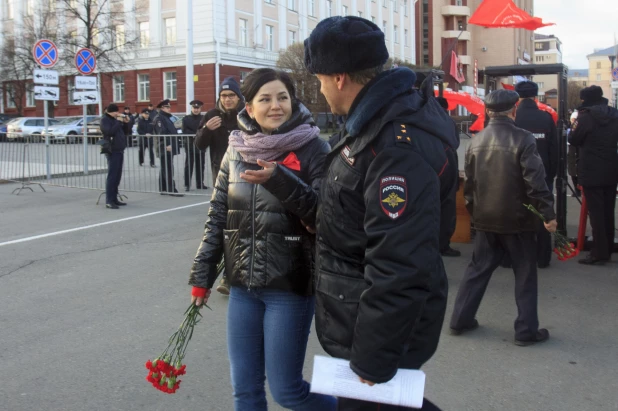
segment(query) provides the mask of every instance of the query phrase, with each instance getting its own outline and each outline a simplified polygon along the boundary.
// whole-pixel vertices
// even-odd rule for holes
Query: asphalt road
[[[210,301],[213,311],[206,312],[194,335],[186,359],[188,372],[178,393],[169,396],[153,389],[145,380],[144,362],[162,351],[170,334],[176,329],[189,302],[188,271],[201,236],[210,197],[171,198],[152,194],[129,194],[129,206],[114,211],[94,204],[99,192],[51,187],[46,194],[39,189],[16,196],[9,193],[18,185],[5,184],[0,186],[0,400],[1,411],[168,410],[233,410],[225,339],[227,298],[214,294]],[[423,369],[427,374],[426,395],[445,410],[504,411],[538,410],[572,411],[587,410],[618,411],[617,383],[618,341],[618,263],[589,268],[572,261],[554,262],[550,268],[541,272],[539,306],[541,325],[550,329],[551,339],[543,345],[523,348],[512,345],[515,310],[512,272],[501,268],[495,273],[477,318],[482,325],[476,332],[457,338],[444,333],[437,353]],[[454,244],[464,256],[445,260],[450,282],[448,319],[461,276],[471,256],[471,245]],[[310,380],[312,356],[323,353],[313,331],[308,346],[305,377]],[[577,218],[577,207],[571,198],[569,222],[572,235]],[[71,229],[76,230],[50,236],[45,235]],[[269,401],[271,410],[281,409]]]

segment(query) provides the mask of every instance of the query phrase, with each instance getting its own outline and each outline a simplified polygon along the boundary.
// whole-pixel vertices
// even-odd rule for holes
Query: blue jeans
[[[302,374],[307,342],[314,311],[314,298],[300,296],[286,291],[267,289],[247,290],[241,287],[231,287],[227,323],[228,346],[234,399],[235,411],[266,411],[265,379],[267,375],[272,397],[282,407],[298,411],[336,411],[336,398],[309,392],[310,386],[303,378]]]

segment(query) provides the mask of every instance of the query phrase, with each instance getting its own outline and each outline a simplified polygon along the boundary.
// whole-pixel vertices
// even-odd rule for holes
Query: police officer
[[[204,103],[198,100],[194,100],[190,102],[191,108],[191,113],[182,119],[182,134],[191,136],[186,140],[185,149],[186,153],[184,171],[184,181],[185,191],[190,191],[192,173],[195,166],[196,180],[196,189],[209,189],[203,183],[205,160],[205,152],[196,148],[194,142],[196,133],[203,118],[201,112],[201,108]]]
[[[535,101],[538,94],[538,85],[530,80],[517,83],[515,90],[519,95],[520,99],[515,121],[516,126],[531,132],[535,138],[537,150],[543,162],[545,173],[545,180],[550,192],[553,192],[554,182],[556,175],[559,158],[556,126],[550,114],[539,109]],[[543,222],[539,220],[537,228],[537,262],[538,268],[545,268],[549,266],[552,254],[551,234],[543,227]]]
[[[539,329],[537,302],[536,228],[538,217],[524,208],[523,204],[532,204],[543,216],[547,222],[545,226],[548,231],[555,232],[557,223],[553,207],[553,196],[547,187],[543,163],[537,152],[535,138],[531,133],[515,126],[514,120],[519,96],[515,91],[502,89],[490,93],[485,100],[487,115],[490,120],[487,126],[473,138],[466,152],[464,195],[467,208],[474,220],[476,232],[473,256],[459,287],[450,324],[451,334],[459,335],[477,328],[479,324],[475,317],[492,274],[506,253],[510,255],[515,276],[515,295],[518,313],[515,323],[515,345],[525,346],[547,340],[549,336],[547,329]]]
[[[146,146],[149,151],[150,167],[155,168],[155,164],[154,145],[152,139],[153,128],[152,119],[150,116],[150,112],[147,108],[143,108],[140,116],[137,121],[137,130],[139,137],[139,151],[138,155],[139,165],[143,167],[144,159],[144,153]]]
[[[122,117],[117,105],[112,103],[106,108],[105,113],[100,123],[100,128],[103,135],[103,139],[109,141],[110,145],[110,152],[106,153],[108,164],[108,173],[106,181],[106,208],[111,209],[116,209],[127,204],[118,200],[118,188],[122,177],[122,173],[124,154],[127,142],[126,135],[128,119]]]
[[[177,131],[171,119],[171,107],[169,99],[165,99],[157,105],[159,112],[153,120],[153,126],[155,135],[159,136],[158,146],[161,166],[160,181],[160,190],[162,195],[168,195],[178,197],[184,196],[179,194],[175,186],[173,171],[173,156],[179,154],[179,143],[177,135]]]

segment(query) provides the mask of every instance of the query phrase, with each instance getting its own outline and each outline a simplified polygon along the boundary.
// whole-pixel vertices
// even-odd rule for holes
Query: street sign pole
[[[88,175],[88,154],[87,121],[87,106],[83,104],[83,147],[84,165],[84,169],[83,171],[84,175]]]
[[[51,173],[50,152],[50,136],[48,130],[48,126],[49,122],[48,117],[48,102],[46,99],[44,102],[44,127],[45,133],[46,155],[46,172],[47,180],[51,180]]]

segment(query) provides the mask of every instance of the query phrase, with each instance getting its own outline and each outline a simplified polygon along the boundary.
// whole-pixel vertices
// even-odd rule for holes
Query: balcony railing
[[[444,16],[469,16],[471,15],[470,8],[467,6],[457,6],[450,5],[446,6],[442,6],[441,9],[441,14]]]

